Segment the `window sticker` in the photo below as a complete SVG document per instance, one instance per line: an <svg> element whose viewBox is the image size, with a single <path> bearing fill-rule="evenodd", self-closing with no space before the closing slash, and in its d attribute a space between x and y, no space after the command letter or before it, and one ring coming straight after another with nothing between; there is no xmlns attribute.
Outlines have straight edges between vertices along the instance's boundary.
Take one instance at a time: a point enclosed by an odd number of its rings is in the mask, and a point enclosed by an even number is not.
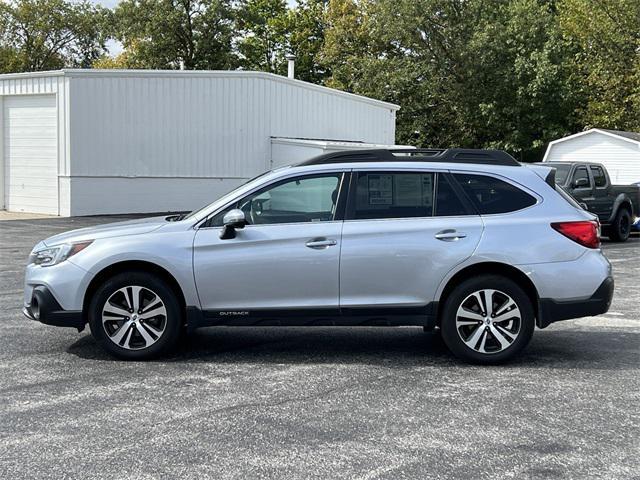
<svg viewBox="0 0 640 480"><path fill-rule="evenodd" d="M377 175L373 174L368 174L368 201L369 205L391 205L393 200L393 186L392 175L386 174Z"/></svg>
<svg viewBox="0 0 640 480"><path fill-rule="evenodd" d="M395 193L394 204L398 206L416 206L422 204L422 188L421 175L413 173L409 173L407 174L395 174L394 177L395 184L394 193Z"/></svg>
<svg viewBox="0 0 640 480"><path fill-rule="evenodd" d="M434 190L433 185L433 181L434 175L430 174L422 175L422 205L431 208L433 207L433 194Z"/></svg>

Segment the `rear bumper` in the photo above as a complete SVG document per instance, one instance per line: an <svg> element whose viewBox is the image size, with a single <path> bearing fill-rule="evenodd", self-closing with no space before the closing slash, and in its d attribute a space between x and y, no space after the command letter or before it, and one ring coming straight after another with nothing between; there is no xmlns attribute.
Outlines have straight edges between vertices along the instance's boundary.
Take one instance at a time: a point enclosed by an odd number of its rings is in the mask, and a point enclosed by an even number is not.
<svg viewBox="0 0 640 480"><path fill-rule="evenodd" d="M539 303L538 327L543 328L554 322L575 318L599 315L608 312L612 300L614 289L614 282L613 277L608 276L601 284L590 298L581 300L562 301L546 298L540 298Z"/></svg>
<svg viewBox="0 0 640 480"><path fill-rule="evenodd" d="M47 325L77 328L80 332L86 324L81 311L76 311L64 310L57 301L49 290L44 286L36 286L32 292L32 296L29 303L23 307L23 314L29 319L38 321Z"/></svg>

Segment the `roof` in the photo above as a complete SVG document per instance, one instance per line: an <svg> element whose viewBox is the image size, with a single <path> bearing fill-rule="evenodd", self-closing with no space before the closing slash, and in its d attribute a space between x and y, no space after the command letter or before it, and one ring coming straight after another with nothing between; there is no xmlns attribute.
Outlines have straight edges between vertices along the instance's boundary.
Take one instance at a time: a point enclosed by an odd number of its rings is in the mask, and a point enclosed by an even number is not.
<svg viewBox="0 0 640 480"><path fill-rule="evenodd" d="M607 132L611 134L626 138L640 143L640 133L614 130L602 129L602 131Z"/></svg>
<svg viewBox="0 0 640 480"><path fill-rule="evenodd" d="M640 133L614 130L593 128L588 130L564 137L550 142L544 155L543 162L545 162L551 149L554 145L586 135L594 133L598 133L617 138L640 146Z"/></svg>
<svg viewBox="0 0 640 480"><path fill-rule="evenodd" d="M125 70L119 69L60 69L62 70L0 74L0 81L5 80L59 76L66 77L145 77L168 78L173 77L183 78L187 77L204 78L260 78L306 89L318 91L349 99L353 101L362 102L396 111L400 109L399 105L319 85L266 72L235 70L226 71L222 70L139 70L129 69Z"/></svg>

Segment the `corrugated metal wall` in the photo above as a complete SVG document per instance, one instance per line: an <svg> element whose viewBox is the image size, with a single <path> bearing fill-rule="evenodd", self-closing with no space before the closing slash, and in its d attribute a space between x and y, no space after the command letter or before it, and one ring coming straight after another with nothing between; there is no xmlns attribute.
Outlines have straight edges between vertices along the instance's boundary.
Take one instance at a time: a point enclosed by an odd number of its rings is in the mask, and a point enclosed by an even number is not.
<svg viewBox="0 0 640 480"><path fill-rule="evenodd" d="M270 168L270 136L342 139L394 144L396 110L389 105L272 75L248 72L198 73L194 72L148 73L124 72L70 72L70 116L72 176L187 177L247 178Z"/></svg>
<svg viewBox="0 0 640 480"><path fill-rule="evenodd" d="M145 212L192 209L211 201L251 177L271 168L271 137L319 138L385 144L394 144L396 106L386 103L270 74L255 72L180 72L97 70L66 70L55 72L0 75L0 105L4 95L56 94L58 133L58 155L59 215L85 215L102 213Z"/></svg>
<svg viewBox="0 0 640 480"><path fill-rule="evenodd" d="M640 149L637 144L597 132L594 132L551 145L545 161L580 161L601 163L606 167L613 183L622 184L640 181Z"/></svg>

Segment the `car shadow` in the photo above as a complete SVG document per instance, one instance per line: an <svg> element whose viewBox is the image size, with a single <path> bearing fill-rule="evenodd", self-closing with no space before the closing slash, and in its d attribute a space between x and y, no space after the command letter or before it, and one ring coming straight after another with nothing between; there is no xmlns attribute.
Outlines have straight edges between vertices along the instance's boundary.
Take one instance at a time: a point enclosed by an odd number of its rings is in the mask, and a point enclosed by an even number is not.
<svg viewBox="0 0 640 480"><path fill-rule="evenodd" d="M232 327L212 327L198 330L185 338L171 356L153 361L152 363L185 363L208 362L227 364L286 364L309 365L334 363L381 365L396 368L409 368L432 365L465 365L449 352L438 333L424 333L420 328L346 328L307 327L297 328L282 327L260 328ZM631 332L626 329L599 331L573 328L553 331L553 327L547 330L537 331L527 349L502 367L582 369L638 369L638 346L640 342L640 332ZM69 353L88 360L105 361L117 361L101 349L91 336L86 335L66 349Z"/></svg>

